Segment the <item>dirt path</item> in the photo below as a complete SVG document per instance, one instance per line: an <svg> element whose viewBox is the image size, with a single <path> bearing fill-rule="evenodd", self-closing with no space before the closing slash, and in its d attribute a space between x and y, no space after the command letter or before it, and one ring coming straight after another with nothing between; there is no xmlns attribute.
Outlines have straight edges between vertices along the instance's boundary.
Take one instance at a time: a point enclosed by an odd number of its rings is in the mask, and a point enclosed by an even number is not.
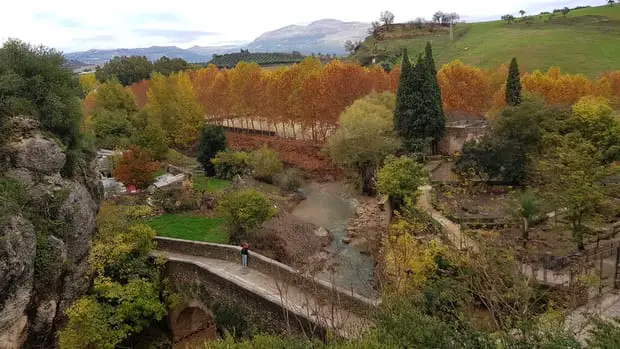
<svg viewBox="0 0 620 349"><path fill-rule="evenodd" d="M460 249L469 249L474 252L478 252L478 247L475 241L463 233L459 224L453 222L433 207L431 203L431 194L432 186L428 185L419 187L419 189L422 193L419 197L416 204L419 209L426 212L436 221L442 226L444 232L453 245Z"/></svg>

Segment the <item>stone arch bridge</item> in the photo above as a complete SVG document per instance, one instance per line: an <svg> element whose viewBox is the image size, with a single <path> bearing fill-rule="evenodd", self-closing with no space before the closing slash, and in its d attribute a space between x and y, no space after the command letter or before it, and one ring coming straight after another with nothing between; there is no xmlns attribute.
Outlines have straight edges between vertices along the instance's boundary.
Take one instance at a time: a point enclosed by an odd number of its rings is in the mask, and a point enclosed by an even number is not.
<svg viewBox="0 0 620 349"><path fill-rule="evenodd" d="M307 335L323 337L329 332L344 338L354 338L370 325L370 316L379 304L380 300L369 299L353 292L301 273L293 268L256 253L251 253L249 267L246 271L240 264L240 247L235 246L157 237L157 250L152 254L167 259L165 271L174 289L183 299L180 305L169 314L169 324L172 331L176 348L184 348L189 344L197 344L216 335L215 321L217 317L213 310L225 307L237 309L251 325L272 332L301 332Z"/></svg>

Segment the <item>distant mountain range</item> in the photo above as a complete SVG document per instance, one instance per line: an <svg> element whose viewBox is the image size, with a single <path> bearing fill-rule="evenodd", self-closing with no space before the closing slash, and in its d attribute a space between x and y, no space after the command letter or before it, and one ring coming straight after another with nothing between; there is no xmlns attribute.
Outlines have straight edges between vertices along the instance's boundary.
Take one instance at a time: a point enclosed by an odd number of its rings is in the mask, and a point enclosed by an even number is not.
<svg viewBox="0 0 620 349"><path fill-rule="evenodd" d="M220 54L236 52L242 49L246 49L252 52L288 52L297 51L303 54L320 53L345 54L344 46L345 40L363 40L367 35L367 30L371 24L359 22L347 22L331 19L322 19L305 26L301 25L291 25L272 31L264 33L252 42L245 45L209 46L195 46L188 49L184 49L174 46L154 46L146 48L129 48L105 50L92 49L87 51L67 53L65 55L68 60L83 62L85 65L102 64L116 56L127 56L136 55L145 56L152 61L164 56L171 58L181 58L189 62L206 62L211 60L213 54Z"/></svg>

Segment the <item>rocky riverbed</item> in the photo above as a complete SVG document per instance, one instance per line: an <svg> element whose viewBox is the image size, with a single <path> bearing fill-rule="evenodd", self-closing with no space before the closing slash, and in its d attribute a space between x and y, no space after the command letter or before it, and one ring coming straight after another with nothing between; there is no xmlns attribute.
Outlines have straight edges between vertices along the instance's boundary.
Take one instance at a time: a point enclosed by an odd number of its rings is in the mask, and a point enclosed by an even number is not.
<svg viewBox="0 0 620 349"><path fill-rule="evenodd" d="M356 216L350 220L348 224L347 233L346 237L341 240L345 243L358 248L362 254L368 254L376 257L383 237L387 232L389 224L388 212L383 209L376 198L365 198L356 209Z"/></svg>

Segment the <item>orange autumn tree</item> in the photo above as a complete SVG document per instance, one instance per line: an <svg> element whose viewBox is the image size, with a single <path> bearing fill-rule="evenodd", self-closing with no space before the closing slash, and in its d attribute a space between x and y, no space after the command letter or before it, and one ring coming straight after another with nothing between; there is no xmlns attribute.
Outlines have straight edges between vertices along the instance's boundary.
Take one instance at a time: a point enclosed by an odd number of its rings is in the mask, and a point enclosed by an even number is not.
<svg viewBox="0 0 620 349"><path fill-rule="evenodd" d="M226 125L231 126L230 119L238 119L235 125L247 128L256 128L256 120L261 129L266 127L277 131L281 130L284 135L296 138L296 133L302 132L302 138L311 138L317 140L324 138L327 131L336 127L338 118L342 111L354 101L373 91L379 92L396 89L398 78L398 67L389 74L379 67L365 68L355 63L335 60L323 66L318 59L308 57L298 64L273 71L267 71L255 64L242 62L230 70L220 70L212 65L189 74L196 97L203 108L207 119L218 123L226 121Z"/></svg>
<svg viewBox="0 0 620 349"><path fill-rule="evenodd" d="M562 74L559 67L552 67L545 73L538 71L524 74L521 80L522 81L523 91L541 96L546 104L557 105L571 105L576 102L582 97L592 94L594 91L591 81L582 74Z"/></svg>
<svg viewBox="0 0 620 349"><path fill-rule="evenodd" d="M262 102L264 90L260 90L263 84L263 70L257 63L252 63L240 62L231 72L230 96L232 100L232 114L241 119L241 121L246 123L245 127L250 128L247 121L251 122L251 129L255 129L254 121L260 113L260 108L259 106Z"/></svg>
<svg viewBox="0 0 620 349"><path fill-rule="evenodd" d="M620 107L620 70L615 70L617 71L608 72L602 75L602 78L606 79L609 89L609 97L612 103Z"/></svg>
<svg viewBox="0 0 620 349"><path fill-rule="evenodd" d="M212 105L211 109L214 114L214 119L219 120L226 119L232 116L231 109L232 111L231 82L231 74L230 70L224 69L219 71L212 86Z"/></svg>
<svg viewBox="0 0 620 349"><path fill-rule="evenodd" d="M392 91L392 84L390 75L381 67L377 65L372 67L367 70L367 77L372 84L371 89L376 92Z"/></svg>
<svg viewBox="0 0 620 349"><path fill-rule="evenodd" d="M140 189L145 189L154 182L154 173L158 170L159 166L158 162L154 161L151 153L147 150L135 146L124 152L115 167L113 174L115 178L126 185L133 185Z"/></svg>
<svg viewBox="0 0 620 349"><path fill-rule="evenodd" d="M149 80L142 80L142 81L134 83L127 87L133 94L135 98L135 102L138 108L143 108L147 103L147 93L149 86Z"/></svg>
<svg viewBox="0 0 620 349"><path fill-rule="evenodd" d="M295 139L297 136L298 127L305 124L306 110L307 105L314 102L312 99L306 100L302 94L302 86L305 80L318 69L322 68L319 60L309 57L307 57L300 63L293 65L290 69L290 73L292 76L292 84L288 101L289 111L290 111L289 120ZM303 139L307 138L304 131L302 128L301 137Z"/></svg>
<svg viewBox="0 0 620 349"><path fill-rule="evenodd" d="M311 140L316 141L320 140L324 141L329 125L333 123L333 120L330 120L329 110L330 106L329 102L334 99L329 93L323 72L319 67L315 67L302 82L299 88L301 100L313 102L307 104L305 108L301 108L302 112L301 117L301 125L305 133L310 128L310 136Z"/></svg>
<svg viewBox="0 0 620 349"><path fill-rule="evenodd" d="M208 120L216 120L221 116L218 109L218 103L216 91L214 89L216 79L219 73L218 67L210 63L207 67L194 72L191 76L192 83L199 103L201 104Z"/></svg>
<svg viewBox="0 0 620 349"><path fill-rule="evenodd" d="M390 83L389 87L389 91L396 93L399 84L401 71L400 65L395 65L392 69L388 74Z"/></svg>
<svg viewBox="0 0 620 349"><path fill-rule="evenodd" d="M481 69L461 63L461 61L457 60L443 66L439 71L437 75L438 80L441 90L442 100L444 108L447 112L465 112L471 114L483 115L489 108L493 92L489 81L486 75Z"/></svg>
<svg viewBox="0 0 620 349"><path fill-rule="evenodd" d="M288 134L286 125L291 119L289 107L289 98L293 83L293 76L288 68L281 68L267 75L265 98L265 111L276 132L278 132L278 126L280 123L282 133L286 135Z"/></svg>

